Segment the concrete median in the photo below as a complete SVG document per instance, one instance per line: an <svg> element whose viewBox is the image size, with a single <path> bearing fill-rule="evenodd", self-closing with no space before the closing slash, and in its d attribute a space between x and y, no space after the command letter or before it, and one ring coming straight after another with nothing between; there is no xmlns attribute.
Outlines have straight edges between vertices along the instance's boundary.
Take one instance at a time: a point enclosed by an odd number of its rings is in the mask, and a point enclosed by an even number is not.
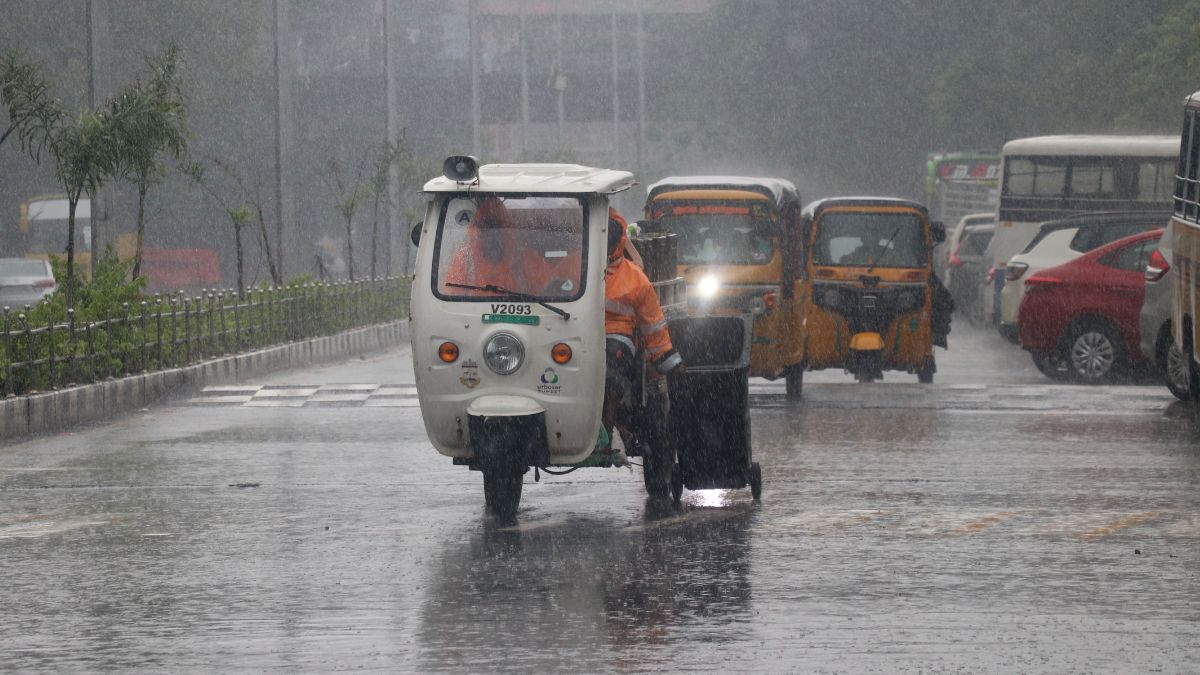
<svg viewBox="0 0 1200 675"><path fill-rule="evenodd" d="M230 355L185 367L132 375L91 384L0 400L0 441L27 435L59 431L83 424L106 420L142 408L168 396L187 393L208 385L241 382L272 372L336 360L359 354L388 349L399 345L408 339L408 320L403 320L351 330L334 335L285 344L247 353Z"/></svg>

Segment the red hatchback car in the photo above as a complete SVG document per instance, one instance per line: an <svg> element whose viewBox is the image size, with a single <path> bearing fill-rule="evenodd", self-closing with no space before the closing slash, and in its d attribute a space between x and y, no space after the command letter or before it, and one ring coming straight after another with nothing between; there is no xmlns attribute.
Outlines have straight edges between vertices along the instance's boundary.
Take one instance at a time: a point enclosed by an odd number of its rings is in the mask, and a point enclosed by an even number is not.
<svg viewBox="0 0 1200 675"><path fill-rule="evenodd" d="M1059 266L1043 270L1026 280L1026 293L1020 305L1018 322L1020 345L1030 352L1038 369L1053 379L1070 379L1092 383L1107 381L1118 373L1144 361L1139 346L1139 316L1144 294L1144 276L1147 263L1156 248L1163 230L1157 229L1120 239Z"/></svg>

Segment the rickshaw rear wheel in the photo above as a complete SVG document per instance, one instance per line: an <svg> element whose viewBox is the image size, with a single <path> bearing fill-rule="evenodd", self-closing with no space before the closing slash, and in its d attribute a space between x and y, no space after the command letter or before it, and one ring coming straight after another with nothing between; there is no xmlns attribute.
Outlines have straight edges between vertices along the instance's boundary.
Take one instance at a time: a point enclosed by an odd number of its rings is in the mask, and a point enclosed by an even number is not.
<svg viewBox="0 0 1200 675"><path fill-rule="evenodd" d="M675 462L672 467L670 482L670 489L672 500L676 505L680 504L683 492L683 483L682 470L679 463Z"/></svg>
<svg viewBox="0 0 1200 675"><path fill-rule="evenodd" d="M672 481L675 462L672 454L663 450L661 444L657 446L650 446L642 457L644 482L648 495L652 498L666 498L672 495Z"/></svg>
<svg viewBox="0 0 1200 675"><path fill-rule="evenodd" d="M805 364L802 363L797 365L789 367L785 370L785 376L786 398L790 400L802 400L803 377L805 368Z"/></svg>
<svg viewBox="0 0 1200 675"><path fill-rule="evenodd" d="M749 481L752 499L756 501L760 501L762 492L762 473L760 464L755 462L750 465L749 474Z"/></svg>
<svg viewBox="0 0 1200 675"><path fill-rule="evenodd" d="M929 384L933 383L936 370L935 362L932 357L925 361L917 372L918 380L920 384Z"/></svg>
<svg viewBox="0 0 1200 675"><path fill-rule="evenodd" d="M521 497L523 485L523 473L517 473L500 469L483 469L485 505L489 513L502 520L509 520L515 517Z"/></svg>

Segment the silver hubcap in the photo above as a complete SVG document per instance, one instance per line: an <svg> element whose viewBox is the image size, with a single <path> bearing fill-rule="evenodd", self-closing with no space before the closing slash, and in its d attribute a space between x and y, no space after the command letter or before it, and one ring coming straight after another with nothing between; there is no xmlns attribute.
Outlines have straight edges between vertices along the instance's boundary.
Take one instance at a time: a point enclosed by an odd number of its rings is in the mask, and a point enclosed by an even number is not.
<svg viewBox="0 0 1200 675"><path fill-rule="evenodd" d="M1188 362L1184 359L1182 351L1177 346L1172 343L1168 348L1166 356L1166 374L1172 385L1181 391L1187 391L1189 388L1189 381Z"/></svg>
<svg viewBox="0 0 1200 675"><path fill-rule="evenodd" d="M1114 346L1107 336L1102 333L1090 331L1079 336L1072 345L1071 358L1073 368L1079 375L1091 379L1097 379L1106 375L1112 368L1115 358L1115 350Z"/></svg>

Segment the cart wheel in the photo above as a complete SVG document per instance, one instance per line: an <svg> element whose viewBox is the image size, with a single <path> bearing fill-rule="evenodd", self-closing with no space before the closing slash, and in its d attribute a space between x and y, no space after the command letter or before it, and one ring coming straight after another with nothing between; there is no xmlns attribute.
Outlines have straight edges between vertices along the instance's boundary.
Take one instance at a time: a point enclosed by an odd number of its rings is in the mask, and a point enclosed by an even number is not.
<svg viewBox="0 0 1200 675"><path fill-rule="evenodd" d="M673 464L670 481L670 489L672 500L676 505L680 504L683 491L683 485L682 472L679 462Z"/></svg>
<svg viewBox="0 0 1200 675"><path fill-rule="evenodd" d="M518 508L522 492L523 482L523 473L516 473L495 469L483 471L485 504L489 513L504 521L514 520Z"/></svg>
<svg viewBox="0 0 1200 675"><path fill-rule="evenodd" d="M917 373L919 383L924 384L929 384L933 383L936 370L934 359L931 357L925 361Z"/></svg>
<svg viewBox="0 0 1200 675"><path fill-rule="evenodd" d="M749 480L752 498L756 501L761 501L762 485L762 475L760 463L755 462L751 464L749 474Z"/></svg>
<svg viewBox="0 0 1200 675"><path fill-rule="evenodd" d="M662 450L662 444L645 448L642 458L644 483L648 494L651 498L666 498L672 496L672 487L674 459L669 453Z"/></svg>
<svg viewBox="0 0 1200 675"><path fill-rule="evenodd" d="M789 400L801 400L802 396L803 378L805 366L803 363L798 365L789 367L785 370L786 398Z"/></svg>

